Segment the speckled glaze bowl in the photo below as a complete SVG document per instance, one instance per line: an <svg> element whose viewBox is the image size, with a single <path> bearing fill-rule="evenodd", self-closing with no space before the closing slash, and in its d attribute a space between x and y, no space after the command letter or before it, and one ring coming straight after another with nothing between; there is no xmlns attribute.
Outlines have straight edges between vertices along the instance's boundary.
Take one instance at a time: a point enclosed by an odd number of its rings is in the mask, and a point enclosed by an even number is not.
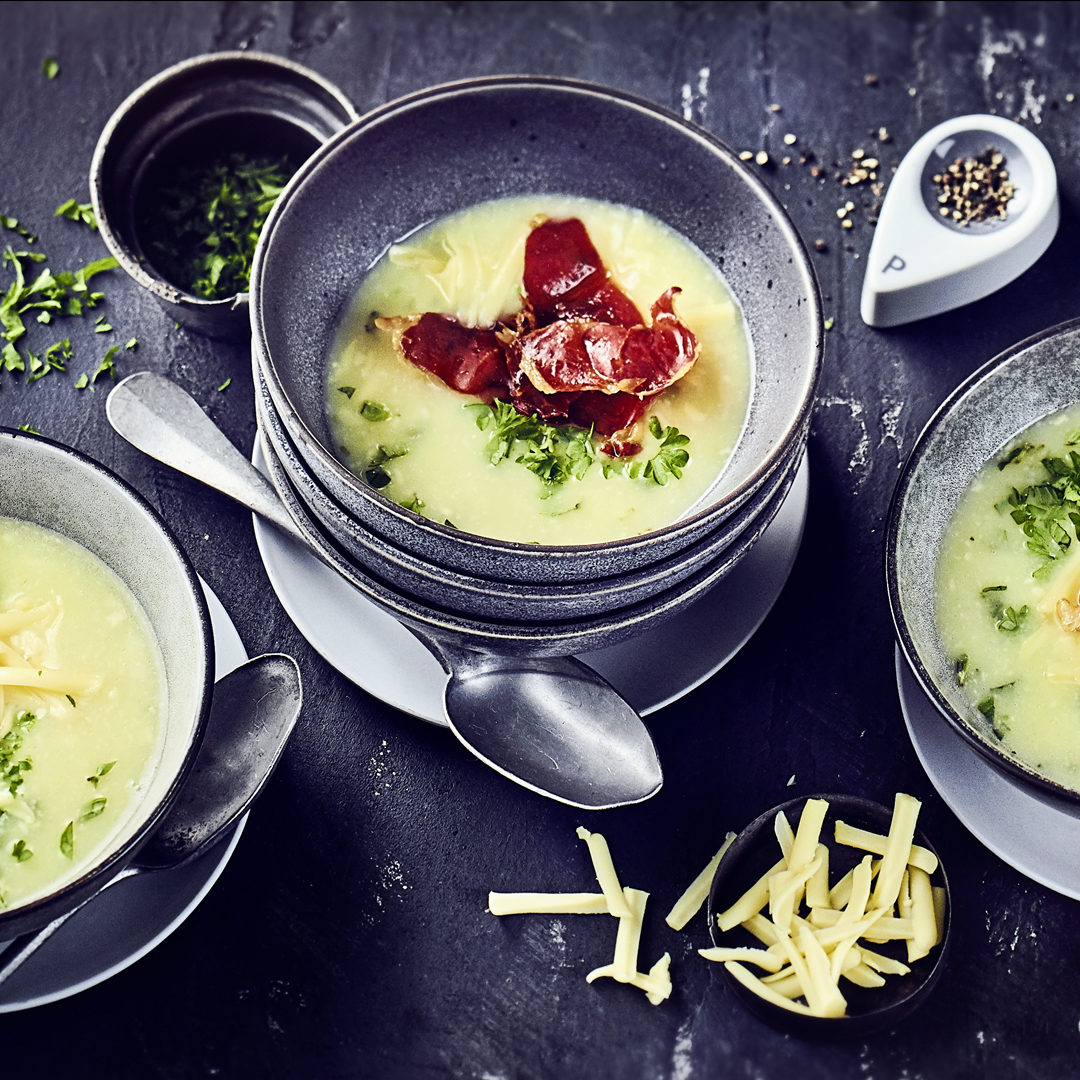
<svg viewBox="0 0 1080 1080"><path fill-rule="evenodd" d="M884 986L866 989L845 981L841 989L848 1003L847 1016L828 1018L795 1013L758 997L723 968L719 969L732 994L753 1014L776 1029L799 1037L824 1041L857 1039L895 1026L923 1004L940 979L947 959L951 938L952 898L943 866L939 864L931 883L946 890L945 920L942 941L926 956L910 964L911 971L904 976L888 975ZM720 862L711 887L707 908L709 930L716 947L761 947L761 943L740 925L726 933L720 931L716 917L727 909L776 862L779 853L773 825L778 812L783 811L796 831L807 798L798 798L767 811L742 830ZM837 818L861 829L888 835L893 810L878 803L855 796L828 794L808 797L827 800L829 805L821 835L830 850L829 877L833 884L867 853L831 841ZM938 855L922 830L916 830L915 842Z"/></svg>
<svg viewBox="0 0 1080 1080"><path fill-rule="evenodd" d="M782 206L724 144L662 109L619 92L560 79L501 77L434 87L371 112L326 144L304 165L277 204L262 234L252 274L253 354L284 430L313 478L357 522L404 552L461 573L535 584L561 584L610 578L670 557L698 542L753 497L778 467L792 468L792 448L804 442L821 364L823 335L818 287L804 247ZM720 268L742 308L754 353L753 387L747 424L733 456L699 511L668 527L624 540L574 547L515 544L463 533L406 511L363 483L335 458L325 413L325 373L337 331L367 267L392 243L425 222L485 200L534 192L585 196L639 207L683 234Z"/></svg>
<svg viewBox="0 0 1080 1080"><path fill-rule="evenodd" d="M364 527L331 497L309 472L288 438L256 371L256 412L260 428L284 474L316 524L362 572L368 572L387 582L392 588L459 615L519 623L557 621L601 615L635 604L676 586L706 564L713 562L732 544L790 489L804 445L791 448L796 467L778 467L750 500L698 542L667 558L616 576L593 581L562 584L532 584L463 573L434 564L393 545Z"/></svg>
<svg viewBox="0 0 1080 1080"><path fill-rule="evenodd" d="M961 496L986 462L1024 429L1053 412L1080 400L1080 319L1044 331L1013 346L976 371L949 396L924 428L901 474L893 498L886 538L886 571L889 602L899 644L919 681L946 721L971 748L1022 791L1080 817L1080 793L1045 777L1013 754L994 734L992 726L968 699L955 679L955 663L941 643L935 616L936 554Z"/></svg>
<svg viewBox="0 0 1080 1080"><path fill-rule="evenodd" d="M44 897L0 911L0 941L38 929L86 900L122 870L152 833L177 794L193 762L207 721L212 693L214 666L213 640L205 600L193 567L157 513L141 496L106 468L77 452L40 437L0 427L0 516L22 519L53 530L77 542L111 568L130 589L148 617L163 658L167 698L163 737L156 766L143 794L99 856L78 877Z"/></svg>
<svg viewBox="0 0 1080 1080"><path fill-rule="evenodd" d="M778 513L787 492L778 493L741 537L711 562L702 567L676 587L651 596L646 600L599 616L534 623L522 623L462 616L397 590L350 560L319 526L292 485L273 448L263 436L261 444L270 479L298 528L322 559L366 597L387 611L422 639L446 645L451 650L529 656L562 656L585 652L618 643L657 625L700 597L721 580L743 558Z"/></svg>

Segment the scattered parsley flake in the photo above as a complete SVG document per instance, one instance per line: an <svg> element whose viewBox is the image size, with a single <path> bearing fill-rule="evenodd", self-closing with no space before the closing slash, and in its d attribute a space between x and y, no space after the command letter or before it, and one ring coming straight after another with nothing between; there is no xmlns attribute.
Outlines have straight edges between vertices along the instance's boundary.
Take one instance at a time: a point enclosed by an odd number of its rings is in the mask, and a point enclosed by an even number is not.
<svg viewBox="0 0 1080 1080"><path fill-rule="evenodd" d="M18 431L19 430L23 432L41 436L43 434L35 428L30 423L19 425Z"/></svg>
<svg viewBox="0 0 1080 1080"><path fill-rule="evenodd" d="M59 206L54 212L54 216L59 216L77 222L83 223L93 230L97 230L98 226L91 203L81 204L72 198Z"/></svg>
<svg viewBox="0 0 1080 1080"><path fill-rule="evenodd" d="M348 399L351 399L356 389L354 386L341 386L337 388L339 392L345 394Z"/></svg>
<svg viewBox="0 0 1080 1080"><path fill-rule="evenodd" d="M660 486L665 486L671 478L682 479L682 469L689 463L689 453L685 448L690 442L689 437L681 433L674 427L664 428L656 416L651 416L649 422L649 429L651 434L660 441L660 447L656 455L645 463L641 475L646 479L651 479Z"/></svg>
<svg viewBox="0 0 1080 1080"><path fill-rule="evenodd" d="M124 349L127 350L133 350L138 344L137 338L133 337L125 344Z"/></svg>
<svg viewBox="0 0 1080 1080"><path fill-rule="evenodd" d="M26 845L25 840L20 839L13 844L12 854L20 864L33 857L33 852Z"/></svg>
<svg viewBox="0 0 1080 1080"><path fill-rule="evenodd" d="M77 707L75 699L69 694L64 694L66 698L73 707Z"/></svg>
<svg viewBox="0 0 1080 1080"><path fill-rule="evenodd" d="M60 66L58 60L55 56L47 56L42 62L41 69L42 73L50 80L55 79L60 72Z"/></svg>
<svg viewBox="0 0 1080 1080"><path fill-rule="evenodd" d="M1029 612L1028 606L1024 605L1017 611L1011 606L1006 607L1001 615L995 622L996 627L1000 632L1013 633L1020 629Z"/></svg>
<svg viewBox="0 0 1080 1080"><path fill-rule="evenodd" d="M392 415L389 409L384 405L380 403L372 401L365 401L360 408L360 415L366 420L370 422L381 422L387 420Z"/></svg>
<svg viewBox="0 0 1080 1080"><path fill-rule="evenodd" d="M958 684L962 686L965 683L969 673L969 658L967 654L962 654L955 662L955 673Z"/></svg>
<svg viewBox="0 0 1080 1080"><path fill-rule="evenodd" d="M835 323L835 318L831 316L824 321L824 329L828 331L832 329Z"/></svg>
<svg viewBox="0 0 1080 1080"><path fill-rule="evenodd" d="M102 796L94 799L89 803L81 815L79 819L82 822L90 820L100 815L106 807L107 801L107 797Z"/></svg>
<svg viewBox="0 0 1080 1080"><path fill-rule="evenodd" d="M61 836L59 845L62 855L69 859L73 859L73 835L74 821L69 821L63 831Z"/></svg>
<svg viewBox="0 0 1080 1080"><path fill-rule="evenodd" d="M217 389L218 392L224 392L228 388L231 383L231 377L228 377Z"/></svg>
<svg viewBox="0 0 1080 1080"><path fill-rule="evenodd" d="M95 384L100 375L108 373L111 378L116 379L115 355L119 350L120 346L112 346L105 354L98 368L95 372L90 381Z"/></svg>
<svg viewBox="0 0 1080 1080"><path fill-rule="evenodd" d="M89 384L89 378L86 372L82 372L78 377L75 383L75 389L85 389Z"/></svg>

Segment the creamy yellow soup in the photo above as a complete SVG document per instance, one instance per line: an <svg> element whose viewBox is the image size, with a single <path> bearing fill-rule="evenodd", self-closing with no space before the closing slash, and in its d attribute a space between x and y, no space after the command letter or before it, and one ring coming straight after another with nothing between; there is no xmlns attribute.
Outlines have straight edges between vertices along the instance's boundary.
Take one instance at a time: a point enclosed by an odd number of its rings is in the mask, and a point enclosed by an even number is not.
<svg viewBox="0 0 1080 1080"><path fill-rule="evenodd" d="M9 907L49 891L79 874L101 851L137 802L157 758L164 703L163 663L148 620L130 591L108 567L78 544L54 532L24 521L0 517L0 902Z"/></svg>
<svg viewBox="0 0 1080 1080"><path fill-rule="evenodd" d="M716 481L734 449L745 422L751 386L750 347L740 309L716 268L689 241L641 210L590 200L553 196L532 196L487 202L432 224L391 248L366 277L336 343L327 383L327 414L337 454L360 477L375 463L391 478L381 493L437 521L492 538L546 544L585 544L633 536L673 523L697 505ZM396 354L390 332L376 328L374 318L435 312L451 315L468 326L486 326L520 309L525 240L538 213L556 220L580 217L613 280L647 318L651 305L672 285L684 290L675 300L676 315L697 336L701 355L690 372L651 401L640 431L641 453L620 472L602 452L581 478L550 488L511 456L492 465L488 431L479 429L473 398L457 392ZM647 428L650 417L688 437L689 463L663 486L643 475L644 465L661 451L661 441Z"/></svg>
<svg viewBox="0 0 1080 1080"><path fill-rule="evenodd" d="M1080 515L1076 483L1080 478L1080 443L1080 406L1073 406L1031 427L982 469L959 503L937 562L936 613L941 637L957 667L957 679L972 702L992 724L1005 745L1027 763L1066 786L1080 789L1080 632L1066 628L1072 608L1080 612L1080 544L1069 512ZM1048 469L1043 461L1048 458L1061 463Z"/></svg>

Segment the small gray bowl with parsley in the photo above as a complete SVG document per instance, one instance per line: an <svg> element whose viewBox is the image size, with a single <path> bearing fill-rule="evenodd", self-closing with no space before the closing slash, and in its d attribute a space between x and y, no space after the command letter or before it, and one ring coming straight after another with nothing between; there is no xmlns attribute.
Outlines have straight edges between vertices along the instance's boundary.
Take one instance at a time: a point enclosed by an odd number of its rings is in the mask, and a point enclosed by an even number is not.
<svg viewBox="0 0 1080 1080"><path fill-rule="evenodd" d="M285 59L257 53L223 52L185 60L144 83L119 106L100 135L91 167L91 198L103 239L122 267L166 308L178 324L219 339L242 340L249 334L248 280L261 228L287 181L318 147L358 117L351 104L337 88L314 72Z"/></svg>

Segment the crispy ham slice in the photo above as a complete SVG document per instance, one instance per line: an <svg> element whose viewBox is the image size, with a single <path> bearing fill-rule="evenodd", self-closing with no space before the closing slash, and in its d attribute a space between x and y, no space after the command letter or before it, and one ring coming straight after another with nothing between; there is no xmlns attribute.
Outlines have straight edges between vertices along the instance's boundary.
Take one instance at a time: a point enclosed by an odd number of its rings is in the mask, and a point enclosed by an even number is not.
<svg viewBox="0 0 1080 1080"><path fill-rule="evenodd" d="M588 390L605 394L628 393L642 399L657 394L685 375L697 360L699 348L696 338L674 315L673 300L679 289L671 287L651 307L653 326L624 327L582 319L566 319L518 336L511 347L518 365L535 388L546 395Z"/></svg>
<svg viewBox="0 0 1080 1080"><path fill-rule="evenodd" d="M574 218L563 221L545 220L535 225L526 241L523 280L528 304L541 326L559 320L583 318L591 321L626 327L640 325L643 321L635 305L610 279L581 219Z"/></svg>
<svg viewBox="0 0 1080 1080"><path fill-rule="evenodd" d="M491 400L505 390L509 377L503 345L492 328L469 328L447 315L428 313L424 315L376 319L376 326L393 333L395 346L402 355L416 366L434 375L455 390Z"/></svg>

